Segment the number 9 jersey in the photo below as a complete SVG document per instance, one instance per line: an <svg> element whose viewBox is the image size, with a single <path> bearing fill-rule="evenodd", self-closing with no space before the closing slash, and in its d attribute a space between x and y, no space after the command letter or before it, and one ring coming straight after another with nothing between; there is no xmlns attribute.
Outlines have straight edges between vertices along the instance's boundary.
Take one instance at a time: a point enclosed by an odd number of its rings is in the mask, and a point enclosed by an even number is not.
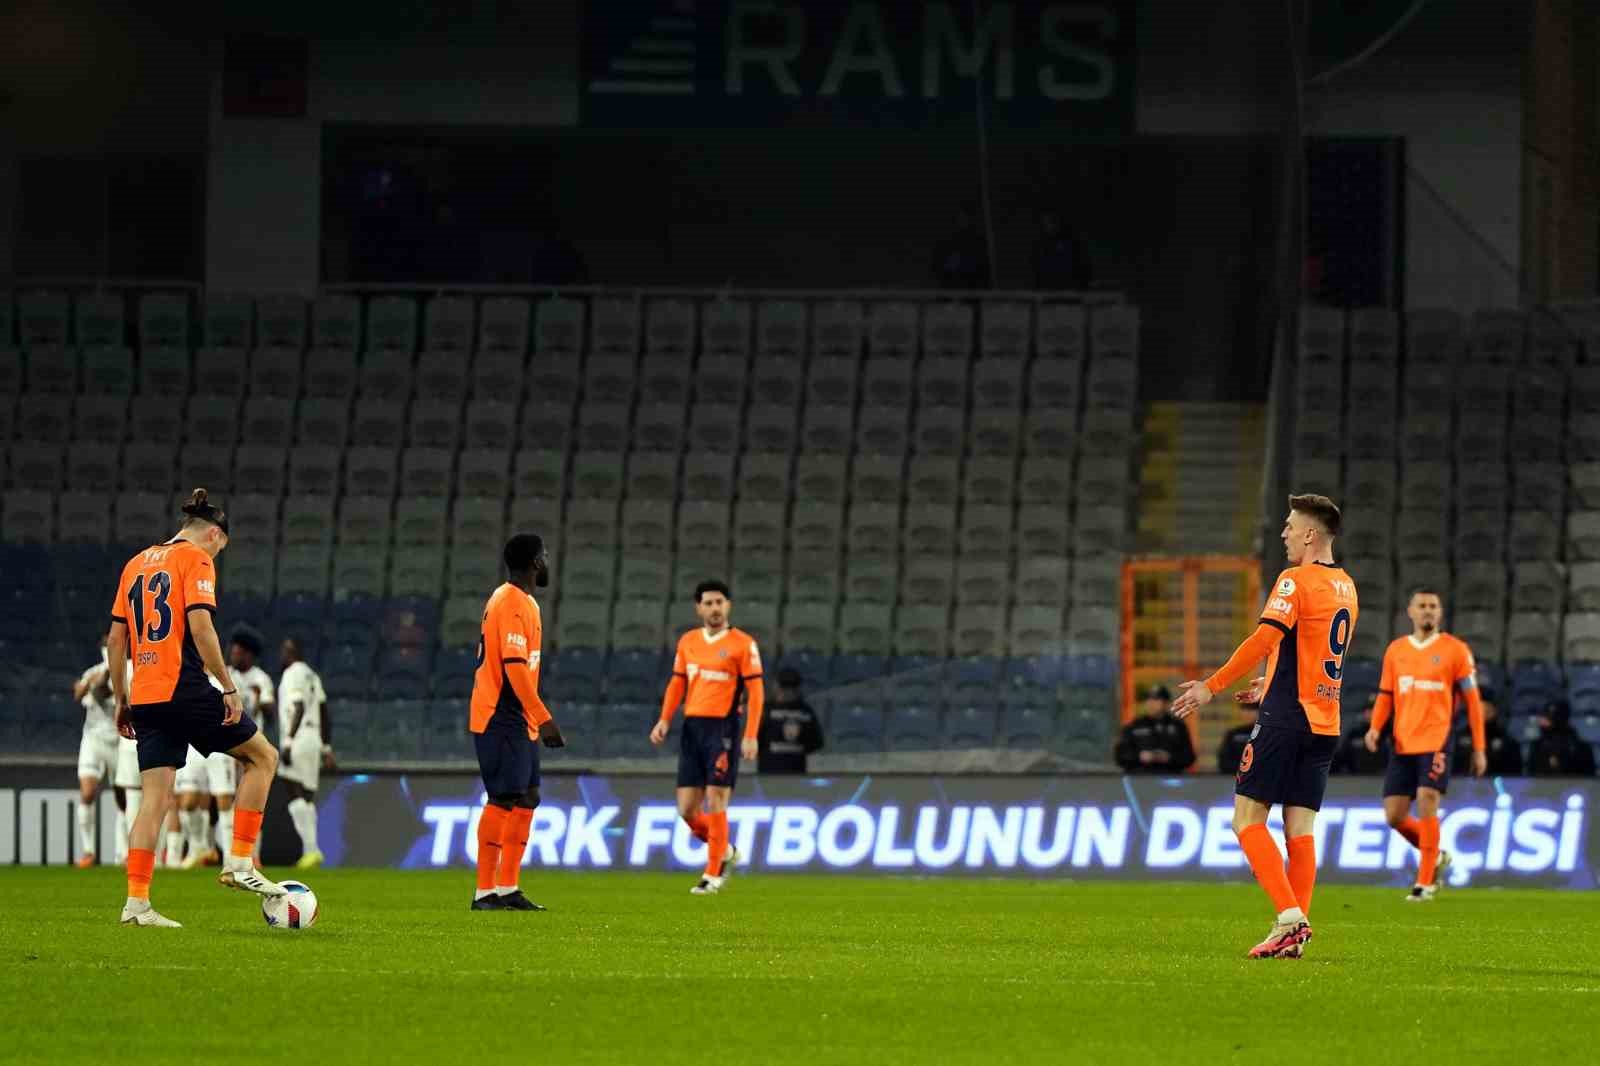
<svg viewBox="0 0 1600 1066"><path fill-rule="evenodd" d="M1324 563L1312 563L1284 569L1274 584L1259 620L1283 631L1284 637L1267 661L1267 685L1259 711L1260 724L1330 736L1341 734L1340 701L1343 659L1357 621L1359 606L1354 580L1339 566Z"/></svg>
<svg viewBox="0 0 1600 1066"><path fill-rule="evenodd" d="M112 621L128 625L128 655L134 671L129 705L161 704L191 696L206 698L214 692L186 621L192 610L215 611L215 567L212 558L202 549L188 541L177 540L143 550L125 564L111 612Z"/></svg>

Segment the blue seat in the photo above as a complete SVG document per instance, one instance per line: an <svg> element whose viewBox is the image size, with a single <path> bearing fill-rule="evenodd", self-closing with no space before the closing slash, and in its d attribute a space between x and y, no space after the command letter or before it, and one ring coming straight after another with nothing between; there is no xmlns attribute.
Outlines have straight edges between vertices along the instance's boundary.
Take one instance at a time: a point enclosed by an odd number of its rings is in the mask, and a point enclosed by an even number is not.
<svg viewBox="0 0 1600 1066"><path fill-rule="evenodd" d="M659 649L623 649L613 651L605 668L608 678L613 681L622 678L641 679L658 685L670 668L670 663Z"/></svg>
<svg viewBox="0 0 1600 1066"><path fill-rule="evenodd" d="M333 741L336 749L344 759L370 757L369 738L371 724L375 716L374 704L364 698L351 698L339 702L332 710ZM334 694L329 690L330 699Z"/></svg>
<svg viewBox="0 0 1600 1066"><path fill-rule="evenodd" d="M894 707L886 713L887 750L898 752L943 750L944 738L937 708L925 705L905 704Z"/></svg>
<svg viewBox="0 0 1600 1066"><path fill-rule="evenodd" d="M459 696L465 698L471 691L477 666L476 648L441 648L434 659L430 690L436 699L440 698L449 699Z"/></svg>
<svg viewBox="0 0 1600 1066"><path fill-rule="evenodd" d="M385 602L377 598L354 592L336 600L331 604L330 613L332 622L337 626L350 625L363 625L373 629L377 628L383 613Z"/></svg>
<svg viewBox="0 0 1600 1066"><path fill-rule="evenodd" d="M1564 684L1559 670L1553 664L1541 662L1522 662L1514 668L1511 679L1513 713L1518 715L1538 713L1549 700L1558 699L1564 693Z"/></svg>
<svg viewBox="0 0 1600 1066"><path fill-rule="evenodd" d="M403 597L387 601L381 615L379 629L383 639L388 645L431 646L438 629L439 607L435 600L422 597Z"/></svg>
<svg viewBox="0 0 1600 1066"><path fill-rule="evenodd" d="M906 701L933 704L939 703L945 698L945 658L920 655L907 655L894 657L890 662L889 671L895 696Z"/></svg>
<svg viewBox="0 0 1600 1066"><path fill-rule="evenodd" d="M1000 734L1003 747L1024 750L1053 748L1060 734L1059 717L1056 708L1036 706L1008 706L1004 713Z"/></svg>
<svg viewBox="0 0 1600 1066"><path fill-rule="evenodd" d="M947 673L947 679L958 699L968 699L997 692L1000 687L1002 660L984 656L971 656L951 660Z"/></svg>
<svg viewBox="0 0 1600 1066"><path fill-rule="evenodd" d="M386 760L414 760L423 756L422 740L427 704L420 700L388 700L376 705L369 731L369 747L374 758Z"/></svg>
<svg viewBox="0 0 1600 1066"><path fill-rule="evenodd" d="M423 758L429 760L471 760L475 758L475 749L468 730L469 718L469 701L464 697L457 699L435 699L426 704L425 719L421 733Z"/></svg>
<svg viewBox="0 0 1600 1066"><path fill-rule="evenodd" d="M1106 656L1070 656L1065 663L1063 679L1068 686L1108 688L1114 683L1116 675L1116 661L1110 657Z"/></svg>
<svg viewBox="0 0 1600 1066"><path fill-rule="evenodd" d="M988 748L996 746L1000 715L992 706L968 706L948 708L944 716L943 734L947 741L947 746L954 749L967 749Z"/></svg>
<svg viewBox="0 0 1600 1066"><path fill-rule="evenodd" d="M1476 666L1480 686L1502 696L1508 694L1508 675L1505 669L1499 664L1478 660Z"/></svg>
<svg viewBox="0 0 1600 1066"><path fill-rule="evenodd" d="M273 616L276 628L286 637L295 636L303 641L321 632L330 613L328 604L322 597L303 594L279 596L273 603Z"/></svg>
<svg viewBox="0 0 1600 1066"><path fill-rule="evenodd" d="M851 754L882 751L884 747L884 716L881 705L850 702L835 704L830 716L828 751L841 754Z"/></svg>
<svg viewBox="0 0 1600 1066"><path fill-rule="evenodd" d="M658 750L649 741L649 734L659 709L646 704L606 704L599 707L595 727L595 736L600 739L600 748L606 757L651 758L658 756ZM675 738L662 746L661 752L670 752L674 758L678 749ZM674 732L682 728L681 717L674 727Z"/></svg>
<svg viewBox="0 0 1600 1066"><path fill-rule="evenodd" d="M841 654L834 656L831 672L831 684L839 686L877 680L884 676L886 661L882 656L863 654Z"/></svg>
<svg viewBox="0 0 1600 1066"><path fill-rule="evenodd" d="M384 653L378 663L376 677L376 690L380 699L399 700L419 700L427 690L427 679L430 673L431 657L425 648L410 646L398 646Z"/></svg>
<svg viewBox="0 0 1600 1066"><path fill-rule="evenodd" d="M606 668L606 652L600 649L573 647L565 647L551 659L547 681L552 698L569 702L597 703L601 700Z"/></svg>
<svg viewBox="0 0 1600 1066"><path fill-rule="evenodd" d="M50 550L38 545L0 545L0 573L6 574L7 584L20 591L25 590L36 595L48 589L51 583ZM125 558L131 557L134 551L130 550ZM116 575L112 575L113 582Z"/></svg>
<svg viewBox="0 0 1600 1066"><path fill-rule="evenodd" d="M1574 714L1600 714L1600 666L1592 665L1569 665L1567 672L1567 696L1572 705Z"/></svg>
<svg viewBox="0 0 1600 1066"><path fill-rule="evenodd" d="M365 699L369 694L372 677L373 655L370 650L348 646L335 646L324 654L320 671L329 699Z"/></svg>
<svg viewBox="0 0 1600 1066"><path fill-rule="evenodd" d="M814 689L821 689L832 683L831 656L816 652L802 649L794 651L787 651L780 657L778 670L792 669L799 673L804 686ZM775 682L775 673L769 680L769 684Z"/></svg>
<svg viewBox="0 0 1600 1066"><path fill-rule="evenodd" d="M66 587L89 587L103 590L109 586L114 586L121 568L128 557L114 558L103 546L80 544L59 544L50 552L51 578L54 584Z"/></svg>

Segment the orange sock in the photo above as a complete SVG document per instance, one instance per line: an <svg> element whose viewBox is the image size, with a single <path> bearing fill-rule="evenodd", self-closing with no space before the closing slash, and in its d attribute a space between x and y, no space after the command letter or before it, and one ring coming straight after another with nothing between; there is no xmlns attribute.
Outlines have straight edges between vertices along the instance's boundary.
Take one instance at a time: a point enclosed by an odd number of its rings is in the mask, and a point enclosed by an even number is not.
<svg viewBox="0 0 1600 1066"><path fill-rule="evenodd" d="M495 887L500 888L514 888L518 885L519 873L529 837L534 810L526 807L515 807L505 816Z"/></svg>
<svg viewBox="0 0 1600 1066"><path fill-rule="evenodd" d="M1247 827L1238 834L1240 844L1258 881L1269 896L1278 914L1299 906L1285 870L1284 858L1264 824L1254 824Z"/></svg>
<svg viewBox="0 0 1600 1066"><path fill-rule="evenodd" d="M148 899L155 861L155 854L153 850L147 849L131 848L128 853L126 871L127 869L128 897L138 899Z"/></svg>
<svg viewBox="0 0 1600 1066"><path fill-rule="evenodd" d="M709 823L708 846L708 861L706 869L707 876L716 877L721 875L724 856L728 846L729 834L728 819L725 811L704 816Z"/></svg>
<svg viewBox="0 0 1600 1066"><path fill-rule="evenodd" d="M1308 916L1316 878L1316 858L1314 837L1308 834L1287 839L1288 862L1287 875L1300 909Z"/></svg>
<svg viewBox="0 0 1600 1066"><path fill-rule="evenodd" d="M500 859L505 822L511 812L492 804L487 804L482 808L477 833L478 854L477 859L477 889L482 892L490 892L494 889L498 864Z"/></svg>
<svg viewBox="0 0 1600 1066"><path fill-rule="evenodd" d="M1417 818L1408 815L1399 825L1393 827L1395 831L1405 838L1414 847L1421 847L1420 839L1421 824Z"/></svg>
<svg viewBox="0 0 1600 1066"><path fill-rule="evenodd" d="M1431 884L1434 878L1439 852L1440 829L1438 816L1420 818L1420 863L1417 884L1422 885Z"/></svg>
<svg viewBox="0 0 1600 1066"><path fill-rule="evenodd" d="M235 808L234 815L233 837L230 848L230 856L251 858L258 837L263 818L263 811Z"/></svg>
<svg viewBox="0 0 1600 1066"><path fill-rule="evenodd" d="M708 816L702 813L697 813L692 816L684 819L694 837L704 843L709 840L710 826Z"/></svg>

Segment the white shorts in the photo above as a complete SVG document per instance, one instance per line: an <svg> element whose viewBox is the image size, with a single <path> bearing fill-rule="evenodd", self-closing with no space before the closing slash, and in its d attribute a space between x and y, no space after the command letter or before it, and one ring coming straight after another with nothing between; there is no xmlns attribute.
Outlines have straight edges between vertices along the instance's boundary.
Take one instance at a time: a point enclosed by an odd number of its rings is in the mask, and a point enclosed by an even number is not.
<svg viewBox="0 0 1600 1066"><path fill-rule="evenodd" d="M202 756L190 747L185 765L178 770L174 782L174 790L179 793L207 793L213 795L233 795L235 791L236 773L236 761L225 752L216 752L209 756Z"/></svg>
<svg viewBox="0 0 1600 1066"><path fill-rule="evenodd" d="M320 735L302 730L284 746L287 759L280 759L278 773L279 777L299 784L308 791L316 792L319 784L322 755L322 744Z"/></svg>
<svg viewBox="0 0 1600 1066"><path fill-rule="evenodd" d="M118 736L118 754L114 784L118 787L136 789L141 788L141 775L138 762L137 741Z"/></svg>
<svg viewBox="0 0 1600 1066"><path fill-rule="evenodd" d="M85 730L81 738L78 762L78 777L112 782L118 764L118 742L122 739L116 734Z"/></svg>

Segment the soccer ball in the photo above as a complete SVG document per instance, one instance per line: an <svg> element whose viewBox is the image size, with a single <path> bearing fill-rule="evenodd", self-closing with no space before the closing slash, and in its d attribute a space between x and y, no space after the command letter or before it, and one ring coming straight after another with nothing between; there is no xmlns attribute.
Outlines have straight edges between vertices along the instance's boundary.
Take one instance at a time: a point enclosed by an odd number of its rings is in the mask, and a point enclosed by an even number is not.
<svg viewBox="0 0 1600 1066"><path fill-rule="evenodd" d="M262 914L268 926L277 929L302 930L314 926L319 914L319 906L316 896L306 884L295 881L284 881L280 884L287 890L287 894L279 897L264 897L262 901Z"/></svg>

